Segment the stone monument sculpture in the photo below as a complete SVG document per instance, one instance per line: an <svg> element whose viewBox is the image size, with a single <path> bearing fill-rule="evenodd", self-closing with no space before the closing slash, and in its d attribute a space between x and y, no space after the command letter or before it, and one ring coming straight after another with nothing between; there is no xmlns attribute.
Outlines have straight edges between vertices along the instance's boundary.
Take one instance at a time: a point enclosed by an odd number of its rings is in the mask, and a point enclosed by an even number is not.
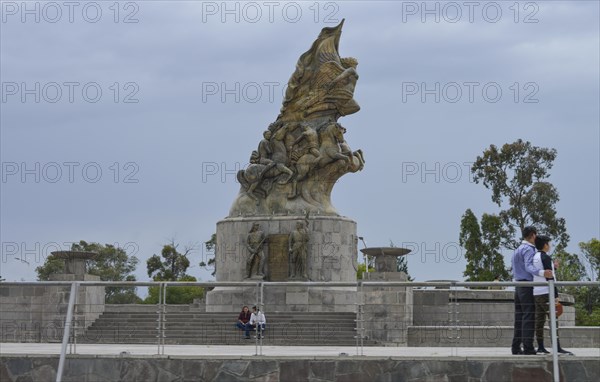
<svg viewBox="0 0 600 382"><path fill-rule="evenodd" d="M257 145L249 148L249 165L237 173L240 189L232 204L227 217L217 223L216 266L216 281L238 281L263 278L268 281L325 281L352 282L356 280L357 256L356 223L338 213L331 201L331 192L337 181L345 174L358 172L363 169L365 161L361 150L352 150L345 137L346 128L338 122L340 117L356 113L360 108L354 98L358 61L353 58L342 58L339 53L339 46L344 20L337 26L323 28L309 50L301 55L289 80L283 102L276 119L256 131L263 131ZM356 290L341 288L308 289L290 285L286 287L265 289L264 304L270 310L354 311ZM218 287L207 294L207 311L234 311L249 301L242 301L244 294L231 287ZM255 292L247 291L253 297Z"/></svg>
<svg viewBox="0 0 600 382"><path fill-rule="evenodd" d="M338 48L343 22L332 28L324 28L310 49L301 56L289 81L282 107L276 121L270 124L256 150L251 153L249 166L237 174L241 186L240 191L231 208L229 216L285 214L303 214L307 211L313 214L338 215L330 199L333 186L340 177L349 172L357 172L364 167L364 158L361 150L352 151L344 138L345 128L336 121L341 117L357 112L360 108L352 97L358 76L356 69L358 62L353 58L340 58Z"/></svg>
<svg viewBox="0 0 600 382"><path fill-rule="evenodd" d="M255 222L247 236L246 244L249 255L246 262L246 266L247 278L263 278L265 274L265 269L266 261L263 248L264 243L266 238L263 231L260 228L260 224Z"/></svg>
<svg viewBox="0 0 600 382"><path fill-rule="evenodd" d="M298 222L296 225L296 229L290 234L289 241L289 252L291 264L291 268L290 277L293 279L299 279L308 280L306 269L309 235L307 230L305 227L303 222Z"/></svg>

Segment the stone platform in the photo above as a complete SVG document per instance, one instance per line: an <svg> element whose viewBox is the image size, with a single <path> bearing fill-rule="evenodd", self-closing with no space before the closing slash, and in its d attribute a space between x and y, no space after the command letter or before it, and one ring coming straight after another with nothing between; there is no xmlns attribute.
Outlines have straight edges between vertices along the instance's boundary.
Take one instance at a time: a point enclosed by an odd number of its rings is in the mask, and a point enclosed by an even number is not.
<svg viewBox="0 0 600 382"><path fill-rule="evenodd" d="M463 381L497 382L530 381L552 382L552 358L548 356L507 356L509 349L479 348L364 348L363 355L357 355L356 347L263 347L262 355L256 356L257 346L165 346L165 355L158 356L156 346L122 345L77 345L78 354L67 356L63 381L150 381L316 381L322 382L345 381ZM60 344L0 344L0 380L10 382L25 380L42 381L55 381ZM577 355L573 357L560 357L559 363L562 381L590 382L600 380L600 349L573 349Z"/></svg>

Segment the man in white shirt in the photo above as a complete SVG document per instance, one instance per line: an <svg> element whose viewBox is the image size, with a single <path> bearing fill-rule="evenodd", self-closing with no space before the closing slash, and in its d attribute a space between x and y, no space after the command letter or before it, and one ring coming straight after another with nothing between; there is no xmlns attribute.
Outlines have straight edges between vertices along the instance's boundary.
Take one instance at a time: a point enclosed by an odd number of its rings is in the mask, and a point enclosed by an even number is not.
<svg viewBox="0 0 600 382"><path fill-rule="evenodd" d="M252 328L256 328L257 334L257 338L264 338L264 332L266 323L266 319L265 315L255 305L252 309L253 311L248 324Z"/></svg>

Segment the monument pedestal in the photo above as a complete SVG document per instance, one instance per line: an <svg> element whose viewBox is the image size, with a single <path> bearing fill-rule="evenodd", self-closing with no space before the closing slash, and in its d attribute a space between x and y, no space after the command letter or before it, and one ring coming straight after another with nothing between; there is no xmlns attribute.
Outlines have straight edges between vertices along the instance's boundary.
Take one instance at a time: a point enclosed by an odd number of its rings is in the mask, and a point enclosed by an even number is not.
<svg viewBox="0 0 600 382"><path fill-rule="evenodd" d="M355 282L357 266L357 246L356 223L348 218L336 216L311 216L307 219L303 216L258 216L250 217L227 218L217 223L217 247L215 253L216 281L257 281L255 277L247 278L247 263L250 253L246 246L247 235L254 223L258 223L266 238L263 248L264 253L267 258L264 281L308 281ZM335 287L279 286L264 287L263 302L265 311L325 311L340 312L355 311L356 287ZM207 293L206 311L239 311L243 305L255 304L257 300L256 287L218 287ZM309 237L306 263L308 279L291 278L291 269L293 265L289 256L288 245L289 234L295 229L297 222L307 222Z"/></svg>
<svg viewBox="0 0 600 382"><path fill-rule="evenodd" d="M408 340L408 329L413 323L413 287L383 286L363 286L363 312L362 316L366 338L377 341L380 345L398 346L406 345ZM407 275L403 272L364 272L364 281L378 281L401 282L409 281Z"/></svg>
<svg viewBox="0 0 600 382"><path fill-rule="evenodd" d="M88 327L104 312L106 291L104 286L81 286L80 284L77 296L75 309L73 313L73 319L76 323L75 327L78 335L83 334ZM99 254L93 252L73 251L56 251L51 253L54 257L64 259L65 265L63 273L51 274L49 280L54 281L100 281L100 277L95 275L88 274L86 268L86 261L93 259ZM58 287L62 288L63 300L65 304L57 309L62 315L66 314L69 299L70 287Z"/></svg>

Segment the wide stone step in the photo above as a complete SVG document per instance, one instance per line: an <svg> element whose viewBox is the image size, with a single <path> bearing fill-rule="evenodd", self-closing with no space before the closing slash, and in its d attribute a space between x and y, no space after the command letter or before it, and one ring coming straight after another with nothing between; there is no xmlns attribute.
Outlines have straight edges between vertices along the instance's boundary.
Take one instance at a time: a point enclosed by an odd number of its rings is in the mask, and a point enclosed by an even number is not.
<svg viewBox="0 0 600 382"><path fill-rule="evenodd" d="M271 317L281 319L290 319L294 318L303 319L315 319L319 320L328 319L345 319L353 317L357 317L355 313L342 314L338 313L339 314L323 314L319 315L311 314L267 314L267 317ZM165 315L169 317L202 319L203 318L234 319L238 318L236 314L217 314L209 313L205 314L193 313L174 313L166 312ZM117 317L130 318L147 318L159 316L159 312L145 313L108 313L104 312L101 316L109 318Z"/></svg>
<svg viewBox="0 0 600 382"><path fill-rule="evenodd" d="M279 317L267 316L267 322L335 322L354 322L357 316L337 318L329 318L321 319L312 317L308 318L296 317ZM237 317L178 317L174 317L166 315L162 318L172 322L222 322L224 323L229 322L237 322ZM109 317L102 315L97 320L116 322L130 321L135 320L135 322L153 322L159 319L159 315L141 318L119 317Z"/></svg>
<svg viewBox="0 0 600 382"><path fill-rule="evenodd" d="M356 331L354 326L335 327L331 326L272 326L267 325L267 330L280 333L353 333ZM108 333L148 333L152 335L157 334L158 327L144 327L122 326L120 327L94 327L88 328L87 333L93 333L97 332ZM231 325L226 327L211 327L193 328L171 327L166 327L164 331L169 333L203 334L211 332L220 333L225 333L234 332L238 330Z"/></svg>
<svg viewBox="0 0 600 382"><path fill-rule="evenodd" d="M334 341L302 341L296 340L292 341L288 340L270 340L266 337L263 341L263 346L347 346L351 347L356 345L356 340L342 341L338 340ZM173 340L171 339L165 339L165 345L246 345L255 346L255 339L253 338L246 340L242 339L235 341L227 341L217 340L211 341L180 339ZM94 341L95 344L143 344L155 346L157 345L157 340L149 341L145 340L127 339L122 341ZM364 342L363 346L375 346L375 343L371 342ZM85 342L77 342L80 343L87 343Z"/></svg>
<svg viewBox="0 0 600 382"><path fill-rule="evenodd" d="M278 312L267 314L267 336L262 344L308 346L312 345L351 346L356 345L356 313L319 312L315 313ZM164 316L165 335L165 344L245 344L253 341L243 339L243 332L235 328L238 313L222 312L193 312L177 310L167 312ZM152 344L157 343L159 313L152 307L143 307L144 311L135 311L131 305L123 311L116 311L117 306L111 306L109 311L104 312L77 340L81 343L141 343Z"/></svg>
<svg viewBox="0 0 600 382"><path fill-rule="evenodd" d="M288 324L266 324L270 328L292 328L315 329L325 329L330 330L334 328L337 330L353 330L355 327L354 323L340 323L333 325L322 324L322 323L312 325L304 323ZM102 322L104 323L95 323L87 330L114 330L118 329L123 330L125 329L138 331L139 330L156 330L158 323L150 324L136 324L128 323L122 324L108 323ZM204 330L217 330L221 331L226 330L231 330L235 328L234 324L230 323L221 325L205 325L199 324L179 325L166 323L164 327L168 330L191 330L195 331Z"/></svg>

